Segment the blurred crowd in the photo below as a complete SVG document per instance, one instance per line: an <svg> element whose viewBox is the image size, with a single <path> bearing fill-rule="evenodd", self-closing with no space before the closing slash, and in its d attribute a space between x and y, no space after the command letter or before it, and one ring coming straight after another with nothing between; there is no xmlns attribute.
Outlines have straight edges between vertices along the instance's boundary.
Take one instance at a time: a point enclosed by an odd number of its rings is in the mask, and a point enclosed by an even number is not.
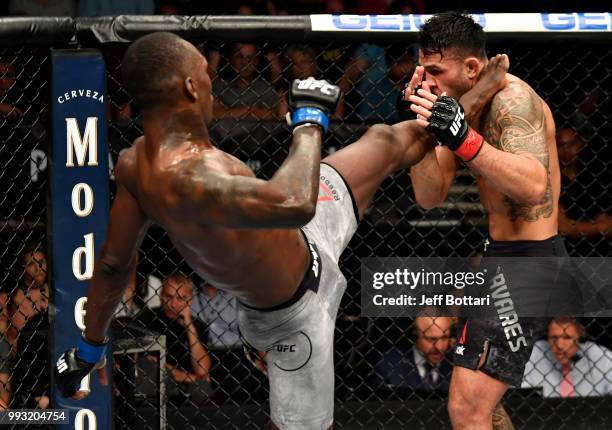
<svg viewBox="0 0 612 430"><path fill-rule="evenodd" d="M240 404L265 399L264 377L249 364L242 352L242 343L237 321L237 304L235 299L199 278L175 271L160 279L152 275L145 275L137 269L133 273L115 314L113 325L115 341L121 340L121 333L127 329L137 330L158 340L160 335L165 337L165 379L167 402L176 407L199 407L211 404ZM452 350L455 343L457 320L434 307L427 307L414 319L377 319L369 322L357 316L344 316L337 327L344 342L336 345L336 365L343 397L366 400L396 400L418 398L443 398L447 395L452 371ZM24 246L15 270L20 282L11 292L0 292L0 408L50 408L50 397L48 352L50 297L47 259L42 244ZM594 340L581 320L568 316L550 318L546 338L537 342L525 372L521 389L535 389L544 397L581 397L612 395L612 351ZM129 410L158 397L159 352L142 352L115 356L113 385L122 426L133 428L135 416ZM351 330L365 325L369 327L357 339L351 339Z"/></svg>

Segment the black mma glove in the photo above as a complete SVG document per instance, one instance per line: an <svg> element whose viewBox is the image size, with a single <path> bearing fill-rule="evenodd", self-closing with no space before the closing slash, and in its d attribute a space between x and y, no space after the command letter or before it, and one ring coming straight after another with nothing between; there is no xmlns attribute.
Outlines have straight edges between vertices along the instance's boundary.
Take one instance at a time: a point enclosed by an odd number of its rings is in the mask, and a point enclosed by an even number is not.
<svg viewBox="0 0 612 430"><path fill-rule="evenodd" d="M55 382L63 397L72 397L76 392L81 383L81 380L93 370L96 364L104 359L107 344L93 344L81 337L77 347L70 348L59 357L55 367Z"/></svg>
<svg viewBox="0 0 612 430"><path fill-rule="evenodd" d="M294 128L302 124L310 123L319 125L323 132L327 131L329 123L328 115L334 112L337 106L341 93L339 87L331 84L325 80L317 80L311 77L303 80L297 79L293 81L289 93L290 125Z"/></svg>
<svg viewBox="0 0 612 430"><path fill-rule="evenodd" d="M466 162L473 160L478 154L484 142L484 138L467 124L462 107L456 100L448 96L439 96L431 109L431 114L427 129L435 135L439 144L445 146L454 151L457 156Z"/></svg>

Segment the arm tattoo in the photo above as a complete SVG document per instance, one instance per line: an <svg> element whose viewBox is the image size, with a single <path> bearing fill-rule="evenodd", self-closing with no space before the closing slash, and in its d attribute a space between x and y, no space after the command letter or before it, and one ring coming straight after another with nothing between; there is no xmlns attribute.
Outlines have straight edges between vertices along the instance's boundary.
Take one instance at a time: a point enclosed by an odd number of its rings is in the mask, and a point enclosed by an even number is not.
<svg viewBox="0 0 612 430"><path fill-rule="evenodd" d="M510 82L507 87L496 96L489 113L483 122L483 133L486 140L498 149L507 152L517 154L529 154L536 158L544 167L547 172L546 192L539 204L533 205L516 202L505 195L504 203L508 209L508 215L511 221L521 220L534 222L543 217L550 217L553 211L552 190L549 168L549 154L548 143L546 139L546 121L544 109L541 101L534 91L521 82Z"/></svg>
<svg viewBox="0 0 612 430"><path fill-rule="evenodd" d="M498 403L493 412L492 419L492 426L493 430L516 430L509 416L501 404L502 403Z"/></svg>

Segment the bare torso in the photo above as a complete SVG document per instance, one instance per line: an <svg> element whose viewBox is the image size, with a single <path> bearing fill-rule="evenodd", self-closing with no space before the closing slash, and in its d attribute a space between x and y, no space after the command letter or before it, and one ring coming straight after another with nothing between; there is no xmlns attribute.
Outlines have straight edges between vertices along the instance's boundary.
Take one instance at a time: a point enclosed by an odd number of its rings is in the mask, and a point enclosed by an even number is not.
<svg viewBox="0 0 612 430"><path fill-rule="evenodd" d="M524 122L536 136L544 131L548 152L547 170L548 174L546 193L538 205L532 205L515 202L489 185L485 179L478 175L477 180L481 201L489 217L489 235L495 240L513 241L520 240L544 240L558 233L558 205L560 190L560 173L555 138L555 125L550 109L544 101L523 81L512 75L507 75L508 85L493 98L490 111L484 115L481 121L480 131L489 143L499 149L504 150L500 142L503 132L504 125L500 117L501 109L507 109L508 104L517 104L514 106L526 106L524 115L513 113L515 120ZM529 97L535 97L543 109L530 112L524 96L525 91L515 91L519 86L528 88Z"/></svg>
<svg viewBox="0 0 612 430"><path fill-rule="evenodd" d="M230 292L245 304L263 308L274 306L289 300L295 292L307 269L309 256L303 236L298 229L233 229L207 224L185 206L170 184L182 164L197 162L204 168L231 175L255 177L254 173L243 162L216 148L204 149L183 145L161 149L152 156L147 153L144 138L139 138L131 149L129 182L126 186L136 199L142 210L151 220L164 228L178 251L197 273L217 288Z"/></svg>

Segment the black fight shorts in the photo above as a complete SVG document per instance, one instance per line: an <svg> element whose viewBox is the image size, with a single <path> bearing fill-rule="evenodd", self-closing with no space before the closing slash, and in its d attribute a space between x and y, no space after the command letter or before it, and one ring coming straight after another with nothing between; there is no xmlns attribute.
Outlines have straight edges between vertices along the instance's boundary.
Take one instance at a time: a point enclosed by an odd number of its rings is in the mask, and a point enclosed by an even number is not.
<svg viewBox="0 0 612 430"><path fill-rule="evenodd" d="M529 359L535 342L544 336L549 319L548 315L552 308L559 308L558 304L552 303L550 299L569 302L567 295L572 286L566 281L558 263L560 257L568 257L560 235L541 241L488 241L480 268L487 268L488 288L487 293L491 293L493 304L482 316L471 316L460 320L457 332L457 341L454 352L454 363L459 366L475 370L477 369L498 380L512 386L520 386L526 364ZM514 310L519 307L525 311Z"/></svg>

